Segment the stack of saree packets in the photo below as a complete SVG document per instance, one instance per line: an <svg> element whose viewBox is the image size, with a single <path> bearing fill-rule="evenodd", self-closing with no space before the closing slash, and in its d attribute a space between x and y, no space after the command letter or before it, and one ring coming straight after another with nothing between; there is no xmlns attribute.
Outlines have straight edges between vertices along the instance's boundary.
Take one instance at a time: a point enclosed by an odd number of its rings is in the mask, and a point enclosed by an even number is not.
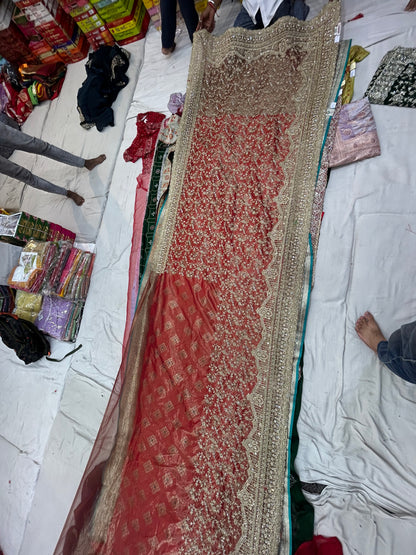
<svg viewBox="0 0 416 555"><path fill-rule="evenodd" d="M84 305L84 301L78 301L63 299L59 297L51 296L44 296L42 307L35 323L39 329L50 336L62 341L75 341L79 330Z"/></svg>
<svg viewBox="0 0 416 555"><path fill-rule="evenodd" d="M53 266L56 258L59 247L57 243L30 240L23 249L19 259L19 263L12 271L8 280L8 285L16 289L32 293L40 293L48 273Z"/></svg>
<svg viewBox="0 0 416 555"><path fill-rule="evenodd" d="M22 251L19 263L10 274L8 285L18 290L33 294L40 294L43 298L42 305L35 321L36 326L49 335L57 339L67 341L75 341L79 330L84 305L88 291L95 257L94 253L88 252L74 246L72 241L42 242L31 240Z"/></svg>
<svg viewBox="0 0 416 555"><path fill-rule="evenodd" d="M95 255L90 252L83 251L77 248L72 248L70 252L64 268L54 288L57 295L69 299L81 299L85 300L89 286Z"/></svg>

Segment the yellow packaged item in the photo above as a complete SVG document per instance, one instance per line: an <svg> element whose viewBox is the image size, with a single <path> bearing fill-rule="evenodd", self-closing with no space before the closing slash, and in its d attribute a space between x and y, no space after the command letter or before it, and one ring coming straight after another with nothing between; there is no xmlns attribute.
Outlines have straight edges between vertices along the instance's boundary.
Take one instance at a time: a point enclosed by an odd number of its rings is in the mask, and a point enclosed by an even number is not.
<svg viewBox="0 0 416 555"><path fill-rule="evenodd" d="M42 305L43 298L41 294L29 293L25 291L18 290L16 293L14 314L19 317L34 323L41 309Z"/></svg>

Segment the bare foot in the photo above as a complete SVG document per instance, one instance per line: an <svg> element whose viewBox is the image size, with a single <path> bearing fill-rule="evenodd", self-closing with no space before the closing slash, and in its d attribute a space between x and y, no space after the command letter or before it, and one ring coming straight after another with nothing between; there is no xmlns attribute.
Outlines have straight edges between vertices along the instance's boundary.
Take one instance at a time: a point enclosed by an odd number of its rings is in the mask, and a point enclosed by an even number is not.
<svg viewBox="0 0 416 555"><path fill-rule="evenodd" d="M170 55L174 51L176 47L176 43L174 43L172 47L166 48L162 47L162 54L168 56L166 55Z"/></svg>
<svg viewBox="0 0 416 555"><path fill-rule="evenodd" d="M382 341L386 341L386 340L372 314L367 311L363 315L359 317L355 325L355 329L358 335L363 342L371 349L376 353L378 344Z"/></svg>
<svg viewBox="0 0 416 555"><path fill-rule="evenodd" d="M86 168L90 171L100 164L106 159L106 155L102 154L92 159L85 160L84 167Z"/></svg>
<svg viewBox="0 0 416 555"><path fill-rule="evenodd" d="M84 203L85 199L83 197L76 193L72 191L68 190L66 194L67 197L72 199L78 206L80 206Z"/></svg>

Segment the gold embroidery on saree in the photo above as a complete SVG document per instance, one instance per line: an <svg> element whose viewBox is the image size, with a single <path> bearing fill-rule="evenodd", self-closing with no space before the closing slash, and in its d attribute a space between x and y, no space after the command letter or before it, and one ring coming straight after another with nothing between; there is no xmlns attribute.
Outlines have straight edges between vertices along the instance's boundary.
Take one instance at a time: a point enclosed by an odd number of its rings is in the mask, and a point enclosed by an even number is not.
<svg viewBox="0 0 416 555"><path fill-rule="evenodd" d="M230 29L223 37L215 38L203 32L195 35L186 102L175 158L167 208L157 245L148 264L154 274L171 273L204 280L210 283L218 299L213 353L210 358L206 402L202 409L198 443L200 448L194 461L196 477L189 491L188 517L176 525L183 531L182 553L278 553L283 517L290 399L297 334L312 204L327 105L337 51L334 41L334 30L339 18L339 2L331 2L315 20L304 23L287 17L268 29L258 32ZM121 460L107 472L107 487L119 491ZM130 433L134 416L131 412L120 425ZM102 498L110 515L114 505L114 494ZM98 516L96 524L102 532L108 524L108 517ZM245 191L244 178L254 186ZM258 156L253 166L253 151ZM149 541L157 546L157 537Z"/></svg>

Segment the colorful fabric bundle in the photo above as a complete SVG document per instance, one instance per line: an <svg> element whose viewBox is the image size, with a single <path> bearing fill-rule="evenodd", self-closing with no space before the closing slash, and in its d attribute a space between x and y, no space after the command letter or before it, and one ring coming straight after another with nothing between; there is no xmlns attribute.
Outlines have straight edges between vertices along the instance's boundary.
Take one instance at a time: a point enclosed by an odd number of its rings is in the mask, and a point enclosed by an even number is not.
<svg viewBox="0 0 416 555"><path fill-rule="evenodd" d="M62 341L74 341L78 333L84 303L82 302L67 300L51 296L45 296L42 307L35 323L38 328L49 336Z"/></svg>
<svg viewBox="0 0 416 555"><path fill-rule="evenodd" d="M43 293L49 295L54 293L58 285L63 271L68 260L70 254L73 247L72 242L68 241L60 241L59 244L59 252L55 261L54 267L48 276L48 278L44 283L43 289Z"/></svg>
<svg viewBox="0 0 416 555"><path fill-rule="evenodd" d="M49 241L60 241L62 240L69 241L72 243L75 241L76 235L75 233L55 223L49 222L49 232L48 236L46 240Z"/></svg>
<svg viewBox="0 0 416 555"><path fill-rule="evenodd" d="M78 333L84 305L90 282L95 255L74 247L72 241L48 242L40 242L32 240L27 243L20 256L19 263L12 271L8 280L8 284L17 289L15 314L21 318L35 323L43 331L54 338L65 341L74 341ZM12 311L15 302L10 297L10 287L5 287L0 290L0 306L3 305L2 311Z"/></svg>
<svg viewBox="0 0 416 555"><path fill-rule="evenodd" d="M28 240L33 239L40 241L50 241L69 240L74 243L75 237L75 233L61 226L34 216L25 212L20 212L13 214L9 214L5 211L0 211L0 235L2 240L11 243L23 246Z"/></svg>
<svg viewBox="0 0 416 555"><path fill-rule="evenodd" d="M8 280L8 284L14 288L36 293L40 290L42 279L45 273L45 262L50 259L49 249L52 244L32 240L27 243L20 256L19 263L12 271Z"/></svg>
<svg viewBox="0 0 416 555"><path fill-rule="evenodd" d="M176 143L181 118L177 115L173 115L165 120L163 123L158 136L153 158L147 205L143 223L141 252L140 259L140 269L139 282L144 272L153 241L158 215L158 205L161 195L159 192L163 183L165 193L168 185L165 180L166 175L164 169L168 167L167 172L170 180L170 163L166 164L166 155L169 151L169 147Z"/></svg>
<svg viewBox="0 0 416 555"><path fill-rule="evenodd" d="M73 248L69 254L67 261L60 277L59 282L56 286L55 293L61 297L69 299L85 299L88 291L95 255L92 253Z"/></svg>
<svg viewBox="0 0 416 555"><path fill-rule="evenodd" d="M34 65L22 64L19 68L22 83L27 87L28 93L34 106L45 100L51 100L57 97L62 87L66 72L66 65L62 62L50 63L52 64Z"/></svg>
<svg viewBox="0 0 416 555"><path fill-rule="evenodd" d="M136 136L131 145L125 151L123 155L124 159L126 162L130 161L135 162L140 158L145 159L149 153L153 154L157 138L161 125L161 124L165 117L163 114L151 111L144 113L138 113L136 120L136 125L137 129Z"/></svg>
<svg viewBox="0 0 416 555"><path fill-rule="evenodd" d="M16 294L14 314L21 318L34 323L40 311L42 306L42 302L43 298L41 294L29 293L24 291L18 290Z"/></svg>
<svg viewBox="0 0 416 555"><path fill-rule="evenodd" d="M62 62L57 62L55 63L36 65L23 64L19 66L19 72L22 84L28 87L34 83L34 82L41 86L39 89L43 97L38 100L53 99L58 95L62 87L66 72L66 65Z"/></svg>
<svg viewBox="0 0 416 555"><path fill-rule="evenodd" d="M15 303L13 291L9 286L4 285L0 285L0 312L10 313L14 310Z"/></svg>
<svg viewBox="0 0 416 555"><path fill-rule="evenodd" d="M353 45L350 50L347 66L345 72L345 76L344 81L342 87L342 104L345 104L351 102L354 92L355 77L356 69L356 65L368 56L369 52L362 47L358 45Z"/></svg>
<svg viewBox="0 0 416 555"><path fill-rule="evenodd" d="M365 93L371 103L397 106L404 107L416 107L416 48L407 48L398 46L391 50L384 56Z"/></svg>
<svg viewBox="0 0 416 555"><path fill-rule="evenodd" d="M31 240L25 246L20 256L19 263L12 271L8 280L9 285L17 289L33 293L42 293L48 295L55 295L69 299L85 300L89 287L95 255L77 248L73 248L72 243L68 241L54 242L40 242Z"/></svg>
<svg viewBox="0 0 416 555"><path fill-rule="evenodd" d="M340 166L380 155L380 146L375 122L373 116L368 98L364 97L363 99L341 106L335 137L335 142L330 157L329 167L333 167Z"/></svg>

